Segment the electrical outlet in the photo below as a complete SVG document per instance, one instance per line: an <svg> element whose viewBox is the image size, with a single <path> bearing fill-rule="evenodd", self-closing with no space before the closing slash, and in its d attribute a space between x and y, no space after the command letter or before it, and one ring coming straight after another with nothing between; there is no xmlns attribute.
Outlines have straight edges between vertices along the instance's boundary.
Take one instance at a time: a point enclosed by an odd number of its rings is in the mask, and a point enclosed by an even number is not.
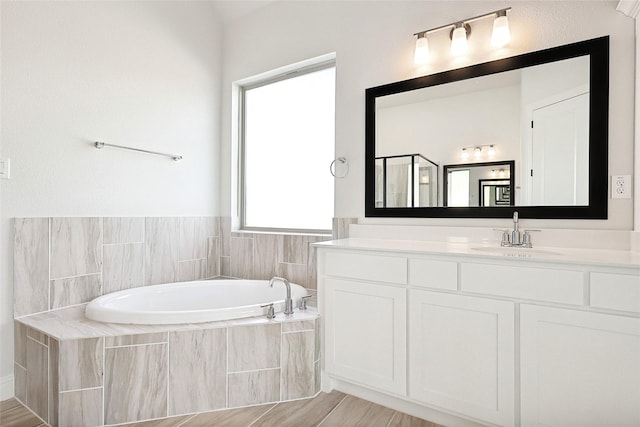
<svg viewBox="0 0 640 427"><path fill-rule="evenodd" d="M614 175L611 179L611 193L613 199L627 199L631 198L631 175Z"/></svg>
<svg viewBox="0 0 640 427"><path fill-rule="evenodd" d="M10 159L8 158L0 158L0 179L10 179Z"/></svg>

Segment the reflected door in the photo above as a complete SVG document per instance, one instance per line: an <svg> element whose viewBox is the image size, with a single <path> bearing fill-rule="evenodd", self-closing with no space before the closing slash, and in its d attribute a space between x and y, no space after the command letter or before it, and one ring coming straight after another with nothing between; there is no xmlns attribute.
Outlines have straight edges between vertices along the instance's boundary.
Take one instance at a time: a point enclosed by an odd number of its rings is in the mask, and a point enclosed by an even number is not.
<svg viewBox="0 0 640 427"><path fill-rule="evenodd" d="M587 93L534 110L532 128L532 168L530 172L531 192L530 205L542 206L588 205L589 172L588 167L589 135L589 94Z"/></svg>

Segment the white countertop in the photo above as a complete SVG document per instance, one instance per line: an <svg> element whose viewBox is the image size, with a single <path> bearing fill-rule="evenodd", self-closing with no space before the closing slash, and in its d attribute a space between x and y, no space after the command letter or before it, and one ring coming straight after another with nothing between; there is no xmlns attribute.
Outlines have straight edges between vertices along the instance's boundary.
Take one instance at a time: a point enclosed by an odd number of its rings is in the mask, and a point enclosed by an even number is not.
<svg viewBox="0 0 640 427"><path fill-rule="evenodd" d="M490 259L504 261L526 261L544 263L582 265L619 268L630 268L640 273L640 253L631 251L549 247L517 248L502 248L498 245L491 245L479 243L411 240L375 239L370 238L350 238L346 239L319 242L313 244L316 248L361 250L370 251L390 251L411 254L449 255L458 255L475 259Z"/></svg>

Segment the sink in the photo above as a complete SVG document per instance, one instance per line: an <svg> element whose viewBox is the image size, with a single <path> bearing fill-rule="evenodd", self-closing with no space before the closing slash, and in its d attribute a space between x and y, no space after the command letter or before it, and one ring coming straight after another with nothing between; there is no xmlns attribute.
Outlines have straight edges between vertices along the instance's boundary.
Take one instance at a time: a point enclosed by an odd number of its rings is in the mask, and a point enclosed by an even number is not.
<svg viewBox="0 0 640 427"><path fill-rule="evenodd" d="M470 247L471 250L499 255L510 256L525 257L538 255L555 256L563 255L561 252L547 249L530 248L512 247L501 247L482 246L478 247Z"/></svg>

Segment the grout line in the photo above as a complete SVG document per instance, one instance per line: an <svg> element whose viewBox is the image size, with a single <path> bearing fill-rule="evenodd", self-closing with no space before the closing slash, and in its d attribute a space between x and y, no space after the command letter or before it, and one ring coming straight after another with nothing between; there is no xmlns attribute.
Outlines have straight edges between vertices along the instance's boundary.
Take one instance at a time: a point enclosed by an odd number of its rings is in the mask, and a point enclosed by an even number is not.
<svg viewBox="0 0 640 427"><path fill-rule="evenodd" d="M228 375L234 374L251 373L255 372L268 371L282 369L279 367L274 367L272 368L266 368L250 370L243 371L239 371L227 372Z"/></svg>
<svg viewBox="0 0 640 427"><path fill-rule="evenodd" d="M393 415L387 424L386 427L389 427L395 418L398 414L398 411L394 411Z"/></svg>
<svg viewBox="0 0 640 427"><path fill-rule="evenodd" d="M69 390L65 390L59 391L59 395L60 394L75 392L89 390L101 389L104 387L102 386L94 386L96 387L91 387L76 389Z"/></svg>
<svg viewBox="0 0 640 427"><path fill-rule="evenodd" d="M43 343L32 337L27 335L26 338L29 339L34 342L48 349L49 347L48 345ZM26 368L25 369L26 371Z"/></svg>
<svg viewBox="0 0 640 427"><path fill-rule="evenodd" d="M341 405L348 396L348 395L345 394L345 395L335 407L318 423L317 427L320 427L331 414Z"/></svg>
<svg viewBox="0 0 640 427"><path fill-rule="evenodd" d="M196 414L193 414L186 419L181 422L180 423L176 425L176 427L180 427L184 425L188 422L195 418L198 414L199 413L194 413Z"/></svg>
<svg viewBox="0 0 640 427"><path fill-rule="evenodd" d="M102 410L100 415L102 424L106 424L106 381L107 377L106 366L106 338L103 337L102 342L102 367L101 365L102 371Z"/></svg>
<svg viewBox="0 0 640 427"><path fill-rule="evenodd" d="M253 425L259 420L264 417L275 408L279 405L279 403L275 403L268 409L249 424L248 425L247 427L249 427Z"/></svg>
<svg viewBox="0 0 640 427"><path fill-rule="evenodd" d="M102 271L98 271L96 272L83 274L68 276L58 277L54 278L50 278L50 281L54 281L67 279L71 279L83 277L99 275L102 275Z"/></svg>
<svg viewBox="0 0 640 427"><path fill-rule="evenodd" d="M105 344L105 348L113 348L134 347L141 347L146 346L168 344L168 341L161 341L163 342L143 343L139 344L135 344L115 345L109 346Z"/></svg>

